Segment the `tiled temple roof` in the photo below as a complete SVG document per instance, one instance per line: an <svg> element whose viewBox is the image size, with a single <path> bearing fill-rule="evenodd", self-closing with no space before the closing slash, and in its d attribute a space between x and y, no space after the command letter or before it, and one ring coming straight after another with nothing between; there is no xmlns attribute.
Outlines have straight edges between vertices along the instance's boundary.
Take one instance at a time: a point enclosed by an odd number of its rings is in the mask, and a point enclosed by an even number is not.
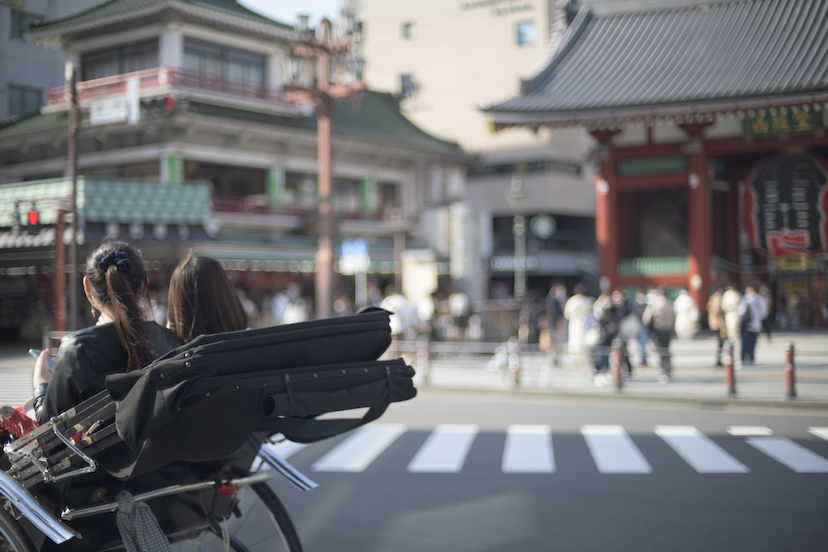
<svg viewBox="0 0 828 552"><path fill-rule="evenodd" d="M816 106L828 100L828 3L823 0L739 0L659 2L637 0L619 2L607 10L588 4L582 7L550 57L550 61L535 77L523 82L520 95L485 109L498 127L539 124L586 124L590 126L621 124L625 120L663 117L706 120L718 113L783 106Z"/></svg>

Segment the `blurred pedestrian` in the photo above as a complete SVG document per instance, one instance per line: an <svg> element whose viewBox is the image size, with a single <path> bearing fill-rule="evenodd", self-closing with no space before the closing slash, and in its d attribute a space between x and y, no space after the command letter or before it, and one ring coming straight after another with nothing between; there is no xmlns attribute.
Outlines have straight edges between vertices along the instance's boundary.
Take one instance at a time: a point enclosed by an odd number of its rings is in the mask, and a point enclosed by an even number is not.
<svg viewBox="0 0 828 552"><path fill-rule="evenodd" d="M771 331L773 324L773 317L772 317L774 305L770 289L764 284L759 287L758 294L760 298L764 300L765 312L766 314L762 321L762 331L766 334L769 345L772 341Z"/></svg>
<svg viewBox="0 0 828 552"><path fill-rule="evenodd" d="M303 297L295 297L285 308L282 317L282 324L290 324L308 321L309 320L308 305Z"/></svg>
<svg viewBox="0 0 828 552"><path fill-rule="evenodd" d="M725 319L721 304L722 300L723 290L719 287L709 298L706 307L708 315L708 323L710 330L714 332L717 337L717 349L715 366L719 367L723 366L722 359L722 355L724 344L727 338L727 332L725 324Z"/></svg>
<svg viewBox="0 0 828 552"><path fill-rule="evenodd" d="M465 342L467 337L467 330L471 313L471 304L468 296L464 292L454 287L448 298L449 313L452 319L452 324L456 331L457 340L461 342Z"/></svg>
<svg viewBox="0 0 828 552"><path fill-rule="evenodd" d="M400 356L399 346L399 342L404 340L407 329L407 311L409 306L406 298L396 290L395 285L388 285L385 290L385 297L381 302L379 306L391 313L390 319L390 323L392 342L385 354L385 358L395 358Z"/></svg>
<svg viewBox="0 0 828 552"><path fill-rule="evenodd" d="M642 320L644 311L648 303L648 296L644 290L640 289L636 291L632 306L633 312L637 315L639 323L637 338L640 354L639 366L648 366L647 357L647 349L649 341L649 329L643 324Z"/></svg>
<svg viewBox="0 0 828 552"><path fill-rule="evenodd" d="M699 312L694 301L686 289L681 289L673 304L676 317L675 326L675 333L677 338L682 339L689 339L698 332L698 324Z"/></svg>
<svg viewBox="0 0 828 552"><path fill-rule="evenodd" d="M740 304L739 310L741 337L741 350L740 357L742 365L750 365L754 364L755 356L755 350L757 338L762 329L762 321L765 316L765 301L757 294L754 286L750 285L745 288L745 293Z"/></svg>
<svg viewBox="0 0 828 552"><path fill-rule="evenodd" d="M250 328L257 328L261 327L261 321L258 308L255 302L251 299L249 297L246 291L242 289L237 289L237 295L248 317L248 323Z"/></svg>
<svg viewBox="0 0 828 552"><path fill-rule="evenodd" d="M553 285L550 289L545 301L546 305L546 328L548 331L547 358L551 364L558 365L560 360L558 358L562 340L561 336L563 324L565 320L564 313L566 302L566 291L564 285Z"/></svg>
<svg viewBox="0 0 828 552"><path fill-rule="evenodd" d="M271 301L271 314L274 324L277 325L284 323L283 319L285 310L289 304L300 296L300 286L295 282L290 282L285 289L274 295Z"/></svg>
<svg viewBox="0 0 828 552"><path fill-rule="evenodd" d="M598 297L593 304L592 310L599 337L596 345L593 349L594 374L593 379L596 386L608 385L612 382L609 375L609 361L612 342L615 338L617 333L617 325L615 321L615 310L610 293L605 292Z"/></svg>
<svg viewBox="0 0 828 552"><path fill-rule="evenodd" d="M661 360L662 374L660 378L660 383L666 383L672 380L672 373L671 356L669 348L675 325L675 314L672 302L667 298L663 289L659 288L653 292L652 297L644 312L642 319L643 324L648 327L657 347Z"/></svg>
<svg viewBox="0 0 828 552"><path fill-rule="evenodd" d="M587 324L592 312L592 299L585 295L585 287L581 284L576 284L573 289L573 295L567 300L564 311L564 315L568 322L568 350L578 364L582 364L586 362L586 344L585 339L587 328Z"/></svg>
<svg viewBox="0 0 828 552"><path fill-rule="evenodd" d="M740 321L739 310L741 303L742 295L733 283L728 283L726 289L723 293L721 303L721 308L724 314L725 326L728 340L735 345L740 336L739 329Z"/></svg>

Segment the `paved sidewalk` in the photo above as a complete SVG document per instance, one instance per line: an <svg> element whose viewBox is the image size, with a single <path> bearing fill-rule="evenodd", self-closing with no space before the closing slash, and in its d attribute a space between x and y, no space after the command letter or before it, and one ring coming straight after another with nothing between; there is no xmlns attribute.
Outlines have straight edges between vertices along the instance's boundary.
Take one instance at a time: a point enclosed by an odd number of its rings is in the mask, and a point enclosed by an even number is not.
<svg viewBox="0 0 828 552"><path fill-rule="evenodd" d="M630 344L633 363L633 376L618 389L614 385L596 386L593 381L593 372L590 366L577 364L565 354L559 366L549 366L542 354L530 353L521 356L520 385L515 385L506 369L492 371L487 368L489 357L468 355L458 358L433 358L427 372L418 369L417 382L418 388L458 389L534 393L562 396L574 396L616 400L637 399L688 403L713 408L735 405L824 410L828 415L828 332L784 332L774 334L770 344L764 335L758 341L755 365L740 367L735 372L735 396L729 393L725 378L725 370L715 366L716 338L709 335L686 340L674 340L670 347L673 361L673 379L668 383L660 383L659 357L652 351L648 352L648 366L638 366L639 353L636 344ZM791 341L795 345L795 398L788 398L785 371L786 346Z"/></svg>
<svg viewBox="0 0 828 552"><path fill-rule="evenodd" d="M419 389L453 389L543 394L561 396L591 397L607 400L651 400L688 403L704 407L717 408L737 405L822 410L828 414L828 332L782 332L774 334L771 344L761 335L756 352L756 364L736 371L736 395L729 395L725 380L725 370L715 367L715 337L703 336L688 340L674 340L671 346L674 368L673 381L663 384L659 382L658 356L650 350L647 367L640 367L633 361L634 375L620 390L613 386L597 387L593 384L592 370L586 366L578 366L565 354L560 366L548 367L542 354L534 353L522 355L520 386L513 385L506 370L491 371L486 367L491 356L482 355L434 356L427 371L419 368L415 381ZM30 344L0 344L0 405L19 405L31 396L31 371L35 360L27 353ZM785 348L790 341L795 343L796 399L787 399L785 375ZM631 344L633 359L638 360L637 347Z"/></svg>

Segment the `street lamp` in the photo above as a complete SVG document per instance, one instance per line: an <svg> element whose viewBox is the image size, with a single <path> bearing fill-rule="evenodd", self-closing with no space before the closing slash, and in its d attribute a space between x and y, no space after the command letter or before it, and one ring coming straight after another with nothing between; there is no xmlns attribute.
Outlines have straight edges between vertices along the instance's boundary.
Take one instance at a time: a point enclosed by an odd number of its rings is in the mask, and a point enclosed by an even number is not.
<svg viewBox="0 0 828 552"><path fill-rule="evenodd" d="M311 29L308 24L308 15L299 15L295 28L297 44L290 57L286 71L289 83L284 87L283 100L289 103L305 103L313 100L316 106L318 142L318 249L316 254L315 299L317 318L330 318L333 313L334 283L333 271L335 254L333 246L336 231L331 199L332 194L331 169L332 108L335 102L346 102L358 100L365 87L361 81L364 61L353 52L360 37L352 15L343 12L339 26L335 26L327 19L322 19L317 30ZM315 80L308 77L315 61L316 75Z"/></svg>
<svg viewBox="0 0 828 552"><path fill-rule="evenodd" d="M513 174L510 187L506 193L506 198L513 212L513 233L515 241L514 248L514 295L516 299L522 302L524 298L526 289L526 273L525 269L526 261L525 209L527 197L523 187L522 178L519 174Z"/></svg>

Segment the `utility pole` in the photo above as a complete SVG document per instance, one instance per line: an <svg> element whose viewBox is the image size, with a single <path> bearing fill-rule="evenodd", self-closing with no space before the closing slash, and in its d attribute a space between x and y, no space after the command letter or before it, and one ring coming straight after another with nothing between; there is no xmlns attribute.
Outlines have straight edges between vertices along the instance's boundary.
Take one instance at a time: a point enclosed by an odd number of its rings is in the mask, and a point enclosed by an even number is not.
<svg viewBox="0 0 828 552"><path fill-rule="evenodd" d="M352 48L360 36L354 27L353 15L343 15L339 36L334 36L334 27L328 19L321 20L319 34L308 28L308 16L299 16L296 26L298 45L291 56L288 74L291 84L285 86L283 100L289 103L305 103L312 100L316 106L318 142L318 247L316 255L315 294L315 305L317 318L328 318L332 316L335 292L334 272L336 223L332 208L332 160L331 147L333 120L333 105L338 102L354 101L359 99L365 87L361 80L364 61L352 54ZM300 82L303 74L302 62L312 66L312 60L316 60L316 82L309 84ZM343 59L347 62L338 68L330 63L341 63ZM338 78L347 71L342 83Z"/></svg>
<svg viewBox="0 0 828 552"><path fill-rule="evenodd" d="M70 321L69 330L78 330L78 320L77 237L79 225L76 202L78 169L77 164L77 146L79 123L79 112L77 98L77 77L75 67L72 61L68 61L65 66L66 92L70 104L69 117L68 160L69 175L72 183L69 210L71 217L72 231L69 246L69 301ZM56 278L65 278L65 266L56 266Z"/></svg>

